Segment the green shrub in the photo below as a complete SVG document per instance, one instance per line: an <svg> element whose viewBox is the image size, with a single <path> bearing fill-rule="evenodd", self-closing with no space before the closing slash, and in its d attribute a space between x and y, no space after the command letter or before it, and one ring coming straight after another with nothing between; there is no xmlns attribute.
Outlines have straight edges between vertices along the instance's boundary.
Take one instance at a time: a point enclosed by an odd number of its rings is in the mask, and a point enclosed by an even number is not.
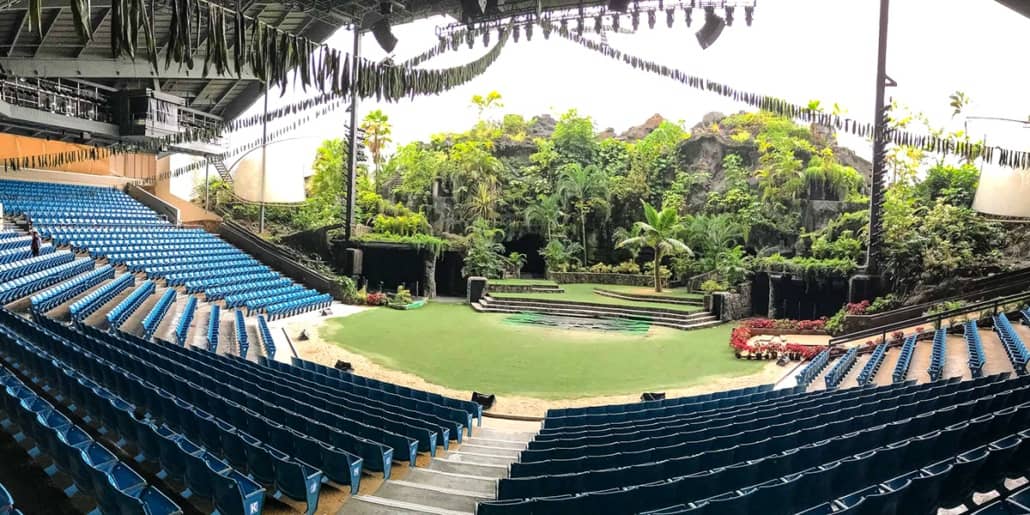
<svg viewBox="0 0 1030 515"><path fill-rule="evenodd" d="M411 304L413 300L413 297L410 291L404 286L400 284L397 288L396 293L393 298L392 304L403 306L406 305Z"/></svg>
<svg viewBox="0 0 1030 515"><path fill-rule="evenodd" d="M614 266L612 270L614 273L629 274L640 274L641 270L640 265L633 261L625 261Z"/></svg>
<svg viewBox="0 0 1030 515"><path fill-rule="evenodd" d="M866 311L866 314L875 314L894 309L901 306L902 303L900 298L894 294L890 294L875 298Z"/></svg>
<svg viewBox="0 0 1030 515"><path fill-rule="evenodd" d="M587 270L592 273L613 273L613 267L605 263L599 262L589 267Z"/></svg>
<svg viewBox="0 0 1030 515"><path fill-rule="evenodd" d="M708 294L715 292L727 291L729 289L728 285L723 282L718 281L713 279L710 279L703 282L701 286L701 290Z"/></svg>

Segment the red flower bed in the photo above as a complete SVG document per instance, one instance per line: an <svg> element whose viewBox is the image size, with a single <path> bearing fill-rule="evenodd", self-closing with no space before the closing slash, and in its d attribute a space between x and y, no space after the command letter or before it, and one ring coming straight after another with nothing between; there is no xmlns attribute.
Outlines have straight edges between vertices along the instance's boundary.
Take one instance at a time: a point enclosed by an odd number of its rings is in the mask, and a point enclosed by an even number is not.
<svg viewBox="0 0 1030 515"><path fill-rule="evenodd" d="M385 293L377 292L367 293L366 300L366 304L372 306L380 306L388 304L389 300Z"/></svg>
<svg viewBox="0 0 1030 515"><path fill-rule="evenodd" d="M730 344L739 358L743 355L763 357L767 359L773 358L782 353L786 353L790 356L806 360L816 355L821 349L820 347L791 343L777 343L773 342L752 344L748 343L752 336L752 326L756 324L761 328L775 328L775 321L767 319L752 319L744 322L744 324L734 329L731 334Z"/></svg>
<svg viewBox="0 0 1030 515"><path fill-rule="evenodd" d="M850 303L846 304L845 309L848 315L864 315L870 306L870 302L868 300L864 300L858 303Z"/></svg>
<svg viewBox="0 0 1030 515"><path fill-rule="evenodd" d="M761 318L754 318L742 321L743 326L753 329L770 329L785 330L808 331L814 331L818 332L825 331L826 319L808 320L775 319Z"/></svg>

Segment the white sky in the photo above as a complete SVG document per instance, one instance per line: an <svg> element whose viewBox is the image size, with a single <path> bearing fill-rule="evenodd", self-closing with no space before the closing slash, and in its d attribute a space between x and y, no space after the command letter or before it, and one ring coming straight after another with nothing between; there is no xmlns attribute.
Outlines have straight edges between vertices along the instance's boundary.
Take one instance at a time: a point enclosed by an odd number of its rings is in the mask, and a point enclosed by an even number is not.
<svg viewBox="0 0 1030 515"><path fill-rule="evenodd" d="M818 98L827 107L839 102L856 121L871 121L873 116L878 0L760 0L752 27L746 27L742 11L712 47L702 52L693 35L703 17L695 10L693 27L688 29L679 11L674 29L667 29L661 12L655 30L647 29L645 16L637 35L611 34L608 41L615 48L743 89L802 103ZM504 113L519 113L528 117L545 112L556 115L571 107L593 117L598 131L611 126L620 132L656 113L692 126L708 111L735 112L747 107L631 67L587 50L554 34L547 41L537 27L532 41L509 42L492 68L473 81L441 95L389 104L363 100L358 108L361 116L378 107L390 117L396 144L428 139L432 133L467 130L475 121L475 111L470 106L471 95L497 90L503 95ZM1030 66L1026 65L1026 49L1030 48L1030 21L992 0L894 0L891 11L888 74L900 84L887 92L899 101L927 114L935 124L961 129L962 120L952 120L947 95L961 89L973 100L965 114L1025 119L1030 115ZM437 17L393 28L399 40L394 57L397 62L418 54L436 42L434 27L448 23L450 18ZM974 138L987 134L989 143L1013 148L1030 149L1030 130L1013 123L969 122ZM308 143L294 143L295 155L308 155L321 139L344 136L343 127L349 116L343 110L311 124L302 134ZM421 67L442 68L471 61L485 52L479 39L474 50L449 51ZM376 60L386 56L369 34L362 40L362 55ZM352 34L342 29L329 40L331 46L349 51ZM303 98L298 89L281 99L276 91L270 100L271 106ZM867 144L858 140L846 142L866 157L871 153ZM260 100L250 112L260 112ZM623 17L623 27L629 26L628 17Z"/></svg>

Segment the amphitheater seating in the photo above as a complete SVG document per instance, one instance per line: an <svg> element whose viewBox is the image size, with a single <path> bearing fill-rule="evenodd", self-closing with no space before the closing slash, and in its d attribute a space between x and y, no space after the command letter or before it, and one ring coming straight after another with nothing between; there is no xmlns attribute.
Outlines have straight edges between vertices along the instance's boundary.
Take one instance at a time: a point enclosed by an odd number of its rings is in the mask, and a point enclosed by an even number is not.
<svg viewBox="0 0 1030 515"><path fill-rule="evenodd" d="M994 315L994 328L1002 342L1008 356L1013 366L1014 370L1021 374L1026 374L1026 368L1030 355L1020 336L1016 332L1005 314Z"/></svg>
<svg viewBox="0 0 1030 515"><path fill-rule="evenodd" d="M465 411L469 415L468 426L471 435L471 422L474 417L481 426L483 409L482 405L475 402L456 399L430 392L402 386L358 375L331 367L293 357L291 360L293 367L276 364L279 369L309 377L313 375L302 371L304 370L323 375L364 387L382 391L394 395L437 404L449 408ZM771 390L771 385L745 389L741 391L761 392Z"/></svg>
<svg viewBox="0 0 1030 515"><path fill-rule="evenodd" d="M220 306L212 304L209 317L207 333L208 351L212 352L216 352L219 343L220 321Z"/></svg>
<svg viewBox="0 0 1030 515"><path fill-rule="evenodd" d="M805 386L811 384L827 365L829 362L830 356L828 350L823 350L813 358L805 368L801 372L796 375L796 380L798 385Z"/></svg>
<svg viewBox="0 0 1030 515"><path fill-rule="evenodd" d="M93 258L105 257L113 266L124 265L132 273L145 273L149 279L165 279L169 286L184 287L188 293L205 293L209 290L208 300L216 300L225 296L259 292L246 299L248 312L266 313L269 318L279 318L322 308L331 304L331 297L294 284L263 264L213 235L196 228L188 229L173 226L157 214L119 190L107 188L0 180L0 198L12 214L29 216L44 237L77 250L87 250ZM0 238L0 252L16 248L10 259L20 255L31 239L23 236ZM268 290L291 287L290 295L268 295ZM0 283L5 280L4 262L6 254L0 253ZM242 302L227 307L243 306Z"/></svg>
<svg viewBox="0 0 1030 515"><path fill-rule="evenodd" d="M938 329L934 335L931 353L931 360L928 370L928 374L931 381L936 381L940 379L943 373L946 360L946 353L947 333L947 329Z"/></svg>
<svg viewBox="0 0 1030 515"><path fill-rule="evenodd" d="M1026 469L1028 462L1015 460L1016 452L1030 453L1030 441L1019 434L1030 426L1030 378L1001 375L961 382L953 380L917 385L902 383L874 388L858 388L797 394L774 401L754 402L681 419L692 428L670 439L649 433L640 439L617 440L618 451L610 444L586 444L579 438L549 444L563 450L540 461L532 442L512 469L512 477L498 482L498 500L478 504L478 515L525 513L598 513L785 514L816 510L810 513L839 513L839 509L864 503L866 510L853 513L926 513L963 504L974 491L989 491L1015 467ZM883 502L897 504L897 511L877 511ZM639 422L648 427L663 424L649 419ZM587 425L580 431L594 431Z"/></svg>
<svg viewBox="0 0 1030 515"><path fill-rule="evenodd" d="M244 315L242 311L236 310L234 313L234 330L237 347L240 357L246 359L249 348L249 344Z"/></svg>
<svg viewBox="0 0 1030 515"><path fill-rule="evenodd" d="M30 247L26 244L23 248L15 248L3 251L0 251L0 264L5 263L9 263L15 261L27 259L33 257ZM40 256L52 253L56 249L50 244L44 244L39 247L39 254Z"/></svg>
<svg viewBox="0 0 1030 515"><path fill-rule="evenodd" d="M142 321L143 333L143 339L151 339L170 307L174 304L177 292L169 287L147 315Z"/></svg>
<svg viewBox="0 0 1030 515"><path fill-rule="evenodd" d="M79 259L65 264L50 268L9 281L0 284L0 305L27 296L47 287L63 281L93 269L94 261L87 259Z"/></svg>
<svg viewBox="0 0 1030 515"><path fill-rule="evenodd" d="M859 375L857 382L859 386L865 386L872 383L880 368L885 358L888 348L887 343L880 343L874 350L870 358L866 363Z"/></svg>
<svg viewBox="0 0 1030 515"><path fill-rule="evenodd" d="M553 408L548 410L545 416L549 419L582 415L592 415L615 414L637 410L693 404L701 402L714 401L725 399L739 398L771 391L774 385L768 384L733 390L714 392L702 395L650 401L638 403L606 405L577 408Z"/></svg>
<svg viewBox="0 0 1030 515"><path fill-rule="evenodd" d="M986 357L979 332L977 321L969 321L964 324L964 338L966 342L969 357L968 364L972 377L976 378L982 376L982 371L986 361Z"/></svg>
<svg viewBox="0 0 1030 515"><path fill-rule="evenodd" d="M912 359L917 341L918 335L911 335L905 339L899 354L899 357L892 374L892 378L895 383L905 381Z"/></svg>
<svg viewBox="0 0 1030 515"><path fill-rule="evenodd" d="M3 264L0 264L0 283L6 282L50 268L74 261L74 254L69 251L58 251L45 255L24 259Z"/></svg>
<svg viewBox="0 0 1030 515"><path fill-rule="evenodd" d="M135 278L130 274L124 274L95 290L89 294L73 303L70 307L70 313L72 320L78 323L83 322L86 318L110 301L122 291L133 286L135 282Z"/></svg>
<svg viewBox="0 0 1030 515"><path fill-rule="evenodd" d="M186 342L186 338L194 316L197 305L197 297L189 296L183 311L176 325L175 332L176 343L177 342L179 346L185 346Z"/></svg>
<svg viewBox="0 0 1030 515"><path fill-rule="evenodd" d="M124 323L155 290L155 285L153 281L145 280L138 285L129 295L107 313L106 318L111 330L117 330Z"/></svg>
<svg viewBox="0 0 1030 515"><path fill-rule="evenodd" d="M832 369L826 374L825 378L826 388L831 389L838 387L853 367L857 359L858 347L852 347L846 351L844 355L837 361Z"/></svg>
<svg viewBox="0 0 1030 515"><path fill-rule="evenodd" d="M77 296L106 280L114 278L115 272L114 268L109 265L104 265L88 273L81 275L36 295L31 298L32 310L37 313L44 313ZM93 266L93 260L81 260L89 265L87 270Z"/></svg>
<svg viewBox="0 0 1030 515"><path fill-rule="evenodd" d="M76 490L96 497L100 509L106 513L181 513L180 508L166 496L145 481L142 477L103 445L93 440L83 428L76 425L51 404L37 395L5 367L0 366L0 384L5 388L0 393L3 408L10 418L0 424L9 432L15 423L23 434L32 438L36 445L35 449L50 456L58 468L73 477ZM10 497L5 491L0 494L0 513L13 509ZM0 333L0 339L6 344L13 337L8 333Z"/></svg>
<svg viewBox="0 0 1030 515"><path fill-rule="evenodd" d="M269 361L275 359L276 347L270 330L263 315L258 315L257 320L259 337L264 347L265 353Z"/></svg>

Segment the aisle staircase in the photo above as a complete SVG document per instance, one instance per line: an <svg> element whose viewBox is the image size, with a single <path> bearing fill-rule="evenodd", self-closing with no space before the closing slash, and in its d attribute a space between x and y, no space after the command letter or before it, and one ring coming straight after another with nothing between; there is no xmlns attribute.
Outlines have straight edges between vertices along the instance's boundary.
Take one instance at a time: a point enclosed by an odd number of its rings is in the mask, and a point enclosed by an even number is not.
<svg viewBox="0 0 1030 515"><path fill-rule="evenodd" d="M633 320L647 321L654 325L683 330L699 329L718 325L722 322L711 313L706 311L688 312L657 308L613 305L556 300L507 298L496 298L488 295L471 305L477 312L498 313L521 313L530 312L549 315L589 318L617 318Z"/></svg>
<svg viewBox="0 0 1030 515"><path fill-rule="evenodd" d="M473 430L474 436L465 438L460 445L453 445L449 451L440 450L429 466L410 469L403 474L395 469L395 479L385 482L371 495L356 495L345 503L340 513L346 515L427 514L444 515L469 515L475 512L476 503L484 500L495 499L498 479L508 477L508 466L519 459L519 454L534 437L534 433L516 432L483 427Z"/></svg>

